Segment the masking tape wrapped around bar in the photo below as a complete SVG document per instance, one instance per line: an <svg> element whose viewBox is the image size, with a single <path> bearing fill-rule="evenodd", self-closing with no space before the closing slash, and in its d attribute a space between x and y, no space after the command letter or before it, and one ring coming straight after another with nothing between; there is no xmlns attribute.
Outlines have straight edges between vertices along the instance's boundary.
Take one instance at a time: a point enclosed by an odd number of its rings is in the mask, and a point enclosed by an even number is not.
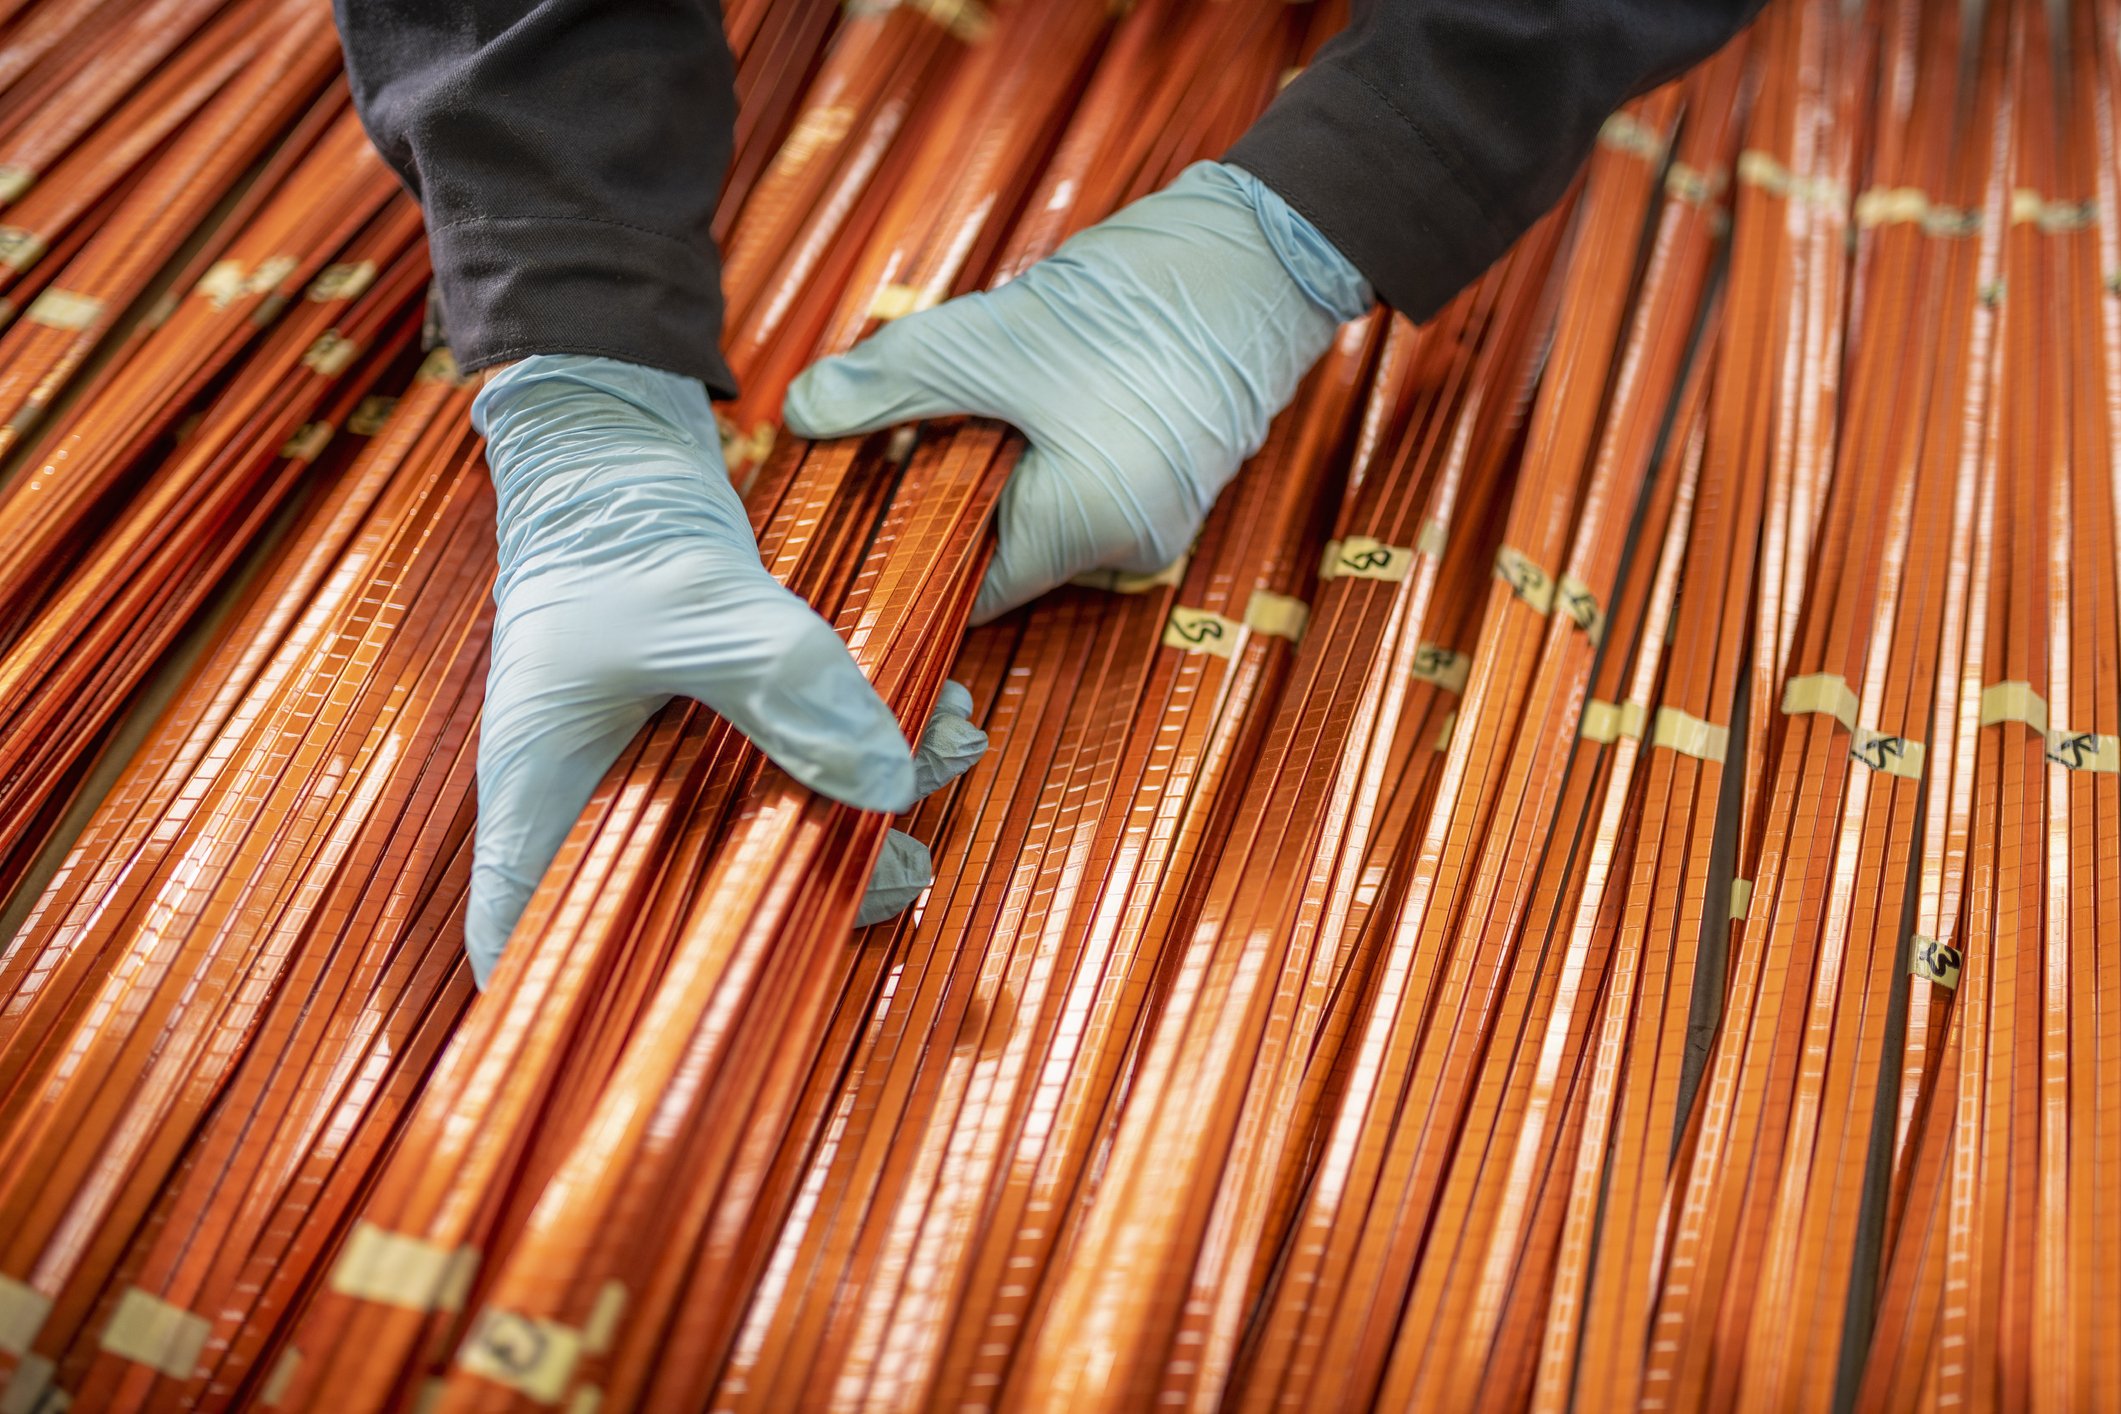
<svg viewBox="0 0 2121 1414"><path fill-rule="evenodd" d="M15 164L0 164L0 202L13 202L26 193L37 178L34 169Z"/></svg>
<svg viewBox="0 0 2121 1414"><path fill-rule="evenodd" d="M282 449L282 456L307 463L315 461L329 443L335 430L330 421L320 420L304 424Z"/></svg>
<svg viewBox="0 0 2121 1414"><path fill-rule="evenodd" d="M1676 159L1668 167L1665 178L1665 191L1672 198L1699 207L1705 207L1719 201L1728 185L1728 174L1722 167L1698 168Z"/></svg>
<svg viewBox="0 0 2121 1414"><path fill-rule="evenodd" d="M1454 710L1446 714L1441 725L1434 749L1439 752L1448 751L1453 737L1458 712Z"/></svg>
<svg viewBox="0 0 2121 1414"><path fill-rule="evenodd" d="M895 283L886 285L878 291L872 302L869 313L872 318L889 322L932 307L938 302L933 294L913 286Z"/></svg>
<svg viewBox="0 0 2121 1414"><path fill-rule="evenodd" d="M0 1274L0 1351L17 1356L26 1355L40 1331L52 1305L52 1299L16 1278Z"/></svg>
<svg viewBox="0 0 2121 1414"><path fill-rule="evenodd" d="M1728 743L1728 728L1711 723L1674 708L1662 707L1656 715L1650 741L1651 747L1665 747L1703 761L1722 763L1725 759Z"/></svg>
<svg viewBox="0 0 2121 1414"><path fill-rule="evenodd" d="M1188 553L1158 571L1146 574L1106 569L1088 571L1069 580L1072 585L1123 594L1143 593L1158 588L1175 587L1182 582L1190 560Z"/></svg>
<svg viewBox="0 0 2121 1414"><path fill-rule="evenodd" d="M1959 981L1963 958L1959 949L1940 940L1914 934L1910 939L1909 973L1955 991Z"/></svg>
<svg viewBox="0 0 2121 1414"><path fill-rule="evenodd" d="M2044 199L2037 191L2021 188L2012 192L2009 209L2009 221L2012 226L2033 224L2044 234L2067 234L2091 228L2096 218L2095 203Z"/></svg>
<svg viewBox="0 0 2121 1414"><path fill-rule="evenodd" d="M1875 771L1910 780L1920 780L1925 758L1925 747L1921 742L1859 726L1853 729L1849 752L1852 759Z"/></svg>
<svg viewBox="0 0 2121 1414"><path fill-rule="evenodd" d="M1445 691L1462 695L1469 679L1471 661L1470 656L1436 644L1423 642L1417 646L1411 673L1414 679L1431 683Z"/></svg>
<svg viewBox="0 0 2121 1414"><path fill-rule="evenodd" d="M1916 187L1882 187L1867 189L1857 197L1853 210L1854 223L1860 228L1866 229L1895 224L1922 224L1929 214L1930 205L1927 193Z"/></svg>
<svg viewBox="0 0 2121 1414"><path fill-rule="evenodd" d="M1300 642L1308 622L1308 605L1300 599L1264 590L1255 590L1248 600L1243 623L1255 633Z"/></svg>
<svg viewBox="0 0 2121 1414"><path fill-rule="evenodd" d="M419 382L433 381L447 383L453 386L464 386L464 376L450 349L446 347L437 347L428 353L416 371L414 380Z"/></svg>
<svg viewBox="0 0 2121 1414"><path fill-rule="evenodd" d="M1558 583L1556 602L1567 617L1580 629L1584 631L1594 645L1601 641L1605 620L1605 614L1594 591L1584 582L1572 575L1564 574Z"/></svg>
<svg viewBox="0 0 2121 1414"><path fill-rule="evenodd" d="M1161 640L1164 646L1186 653L1201 653L1227 659L1234 653L1242 635L1244 625L1212 611L1175 605L1169 615Z"/></svg>
<svg viewBox="0 0 2121 1414"><path fill-rule="evenodd" d="M1799 176L1772 154L1758 149L1750 149L1741 153L1737 166L1738 181L1773 195L1828 211L1844 210L1848 204L1847 190L1841 183L1830 178Z"/></svg>
<svg viewBox="0 0 2121 1414"><path fill-rule="evenodd" d="M1752 880L1733 877L1727 916L1732 920L1742 920L1748 915L1754 887Z"/></svg>
<svg viewBox="0 0 2121 1414"><path fill-rule="evenodd" d="M580 1330L543 1317L533 1317L492 1307L483 1310L458 1355L458 1364L469 1372L515 1390L541 1403L556 1404L565 1396L582 1354L597 1355L609 1349L625 1306L626 1290L615 1280L602 1286L587 1323Z"/></svg>
<svg viewBox="0 0 2121 1414"><path fill-rule="evenodd" d="M328 1285L335 1292L357 1299L419 1311L461 1309L477 1269L478 1253L469 1247L445 1248L414 1236L391 1232L362 1220L356 1224L332 1270Z"/></svg>
<svg viewBox="0 0 2121 1414"><path fill-rule="evenodd" d="M1649 712L1643 703L1631 701L1617 704L1591 698L1585 705L1579 732L1580 736L1595 743L1609 744L1623 737L1641 741Z"/></svg>
<svg viewBox="0 0 2121 1414"><path fill-rule="evenodd" d="M104 302L98 298L50 286L39 294L22 316L29 322L53 329L76 331L90 328L104 312Z"/></svg>
<svg viewBox="0 0 2121 1414"><path fill-rule="evenodd" d="M1599 144L1610 149L1641 157L1654 167L1663 160L1667 145L1663 135L1624 110L1610 115L1603 123L1598 138Z"/></svg>
<svg viewBox="0 0 2121 1414"><path fill-rule="evenodd" d="M336 300L352 301L372 285L377 273L377 266L374 260L327 265L311 283L306 294L308 300L321 303Z"/></svg>
<svg viewBox="0 0 2121 1414"><path fill-rule="evenodd" d="M48 245L43 235L18 227L0 225L0 265L20 272L33 265L47 252Z"/></svg>
<svg viewBox="0 0 2121 1414"><path fill-rule="evenodd" d="M1786 682L1781 707L1782 712L1789 715L1816 713L1830 715L1846 729L1855 730L1860 701L1843 676L1832 673L1815 673L1792 678Z"/></svg>
<svg viewBox="0 0 2121 1414"><path fill-rule="evenodd" d="M1543 616L1552 612L1556 584L1546 570L1516 548L1505 545L1498 549L1495 564L1495 574L1512 588L1517 597Z"/></svg>
<svg viewBox="0 0 2121 1414"><path fill-rule="evenodd" d="M397 398L386 395L371 395L363 398L347 418L346 431L355 436L371 437L382 431L396 407Z"/></svg>
<svg viewBox="0 0 2121 1414"><path fill-rule="evenodd" d="M265 1407L276 1407L291 1386L302 1362L300 1351L290 1344L283 1348L279 1357L260 1388L258 1402Z"/></svg>
<svg viewBox="0 0 2121 1414"><path fill-rule="evenodd" d="M122 1359L144 1365L178 1380L191 1377L212 1328L206 1319L134 1286L124 1291L100 1338L101 1349Z"/></svg>
<svg viewBox="0 0 2121 1414"><path fill-rule="evenodd" d="M1403 581L1411 570L1417 550L1411 547L1392 545L1368 536L1353 536L1342 540L1328 541L1319 572L1320 579L1352 578L1396 582Z"/></svg>
<svg viewBox="0 0 2121 1414"><path fill-rule="evenodd" d="M211 265L193 287L193 293L210 301L216 309L224 309L244 292L245 280L245 267L240 260L224 259Z"/></svg>
<svg viewBox="0 0 2121 1414"><path fill-rule="evenodd" d="M2048 731L2048 708L2044 698L2033 689L2030 683L2019 681L2007 681L1984 687L1979 702L1979 725L1985 727L2006 723L2023 723L2045 738Z"/></svg>
<svg viewBox="0 0 2121 1414"><path fill-rule="evenodd" d="M21 1356L14 1372L0 1388L0 1414L62 1414L71 1406L71 1396L51 1387L56 1371L55 1362L45 1357L31 1354Z"/></svg>
<svg viewBox="0 0 2121 1414"><path fill-rule="evenodd" d="M856 16L886 13L902 6L931 20L959 39L970 43L983 39L991 30L994 21L988 7L979 0L846 0L844 8L848 14Z"/></svg>
<svg viewBox="0 0 2121 1414"><path fill-rule="evenodd" d="M2109 735L2056 728L2047 732L2045 754L2047 760L2073 771L2107 774L2121 773L2121 736Z"/></svg>
<svg viewBox="0 0 2121 1414"><path fill-rule="evenodd" d="M304 366L327 377L335 377L344 372L361 352L358 342L348 338L336 330L327 330L306 351L302 360Z"/></svg>

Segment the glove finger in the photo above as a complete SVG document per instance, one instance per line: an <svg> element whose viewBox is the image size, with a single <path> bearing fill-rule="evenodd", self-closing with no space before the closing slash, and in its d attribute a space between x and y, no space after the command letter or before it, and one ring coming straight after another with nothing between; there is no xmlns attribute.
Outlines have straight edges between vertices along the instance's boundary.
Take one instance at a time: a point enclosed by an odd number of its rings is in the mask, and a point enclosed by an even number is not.
<svg viewBox="0 0 2121 1414"><path fill-rule="evenodd" d="M932 861L928 848L915 838L901 831L893 830L887 834L881 854L855 918L855 927L868 927L894 917L915 901L932 882Z"/></svg>
<svg viewBox="0 0 2121 1414"><path fill-rule="evenodd" d="M467 951L477 985L483 990L537 884L602 777L625 746L660 705L662 700L619 696L596 703L541 693L518 674L495 673L490 680L478 755L478 812L473 873L465 925Z"/></svg>
<svg viewBox="0 0 2121 1414"><path fill-rule="evenodd" d="M649 665L654 679L669 690L694 697L726 719L795 779L820 793L856 807L895 814L908 809L916 798L914 760L897 722L826 620L760 568L741 579L729 601L716 602L712 633Z"/></svg>
<svg viewBox="0 0 2121 1414"><path fill-rule="evenodd" d="M1172 507L1087 503L1084 490L1102 496L1111 479L1096 478L1034 446L1024 453L1002 493L996 512L997 547L976 600L970 622L982 625L1089 570L1105 568L1150 574L1165 567L1182 553L1198 523L1193 513Z"/></svg>
<svg viewBox="0 0 2121 1414"><path fill-rule="evenodd" d="M968 690L955 681L946 681L935 709L914 752L915 791L917 798L924 798L969 770L984 752L988 744L987 734L968 720L973 704Z"/></svg>
<svg viewBox="0 0 2121 1414"><path fill-rule="evenodd" d="M814 363L791 383L783 402L783 421L790 431L807 438L829 438L863 434L899 424L952 414L999 415L983 399L968 396L961 379L948 372L972 356L962 335L970 296L890 322L848 353Z"/></svg>

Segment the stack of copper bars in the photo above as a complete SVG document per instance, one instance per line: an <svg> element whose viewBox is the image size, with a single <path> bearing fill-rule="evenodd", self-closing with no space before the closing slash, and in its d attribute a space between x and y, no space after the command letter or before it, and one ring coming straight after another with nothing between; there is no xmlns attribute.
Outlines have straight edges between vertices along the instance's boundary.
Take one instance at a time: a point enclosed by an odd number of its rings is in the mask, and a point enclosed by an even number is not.
<svg viewBox="0 0 2121 1414"><path fill-rule="evenodd" d="M895 922L851 928L888 822L809 796L700 706L672 703L632 742L562 846L483 997L460 956L493 562L491 493L455 363L419 345L426 266L416 210L364 143L315 0L0 0L0 927L0 1409L598 1410L2100 1408L2121 1405L2121 980L2096 962L2121 939L2121 0L1778 0L1722 55L1615 113L1564 203L1425 326L1379 312L1346 327L1178 563L1149 576L1100 572L986 628L966 628L1015 434L974 420L815 446L775 434L788 380L887 320L1014 275L1079 229L1223 149L1348 16L1331 0L921 0L859 5L726 0L742 115L717 218L740 399L724 410L725 452L769 568L829 616L909 731L955 677L993 743L977 767L899 822L932 847L935 883Z"/></svg>

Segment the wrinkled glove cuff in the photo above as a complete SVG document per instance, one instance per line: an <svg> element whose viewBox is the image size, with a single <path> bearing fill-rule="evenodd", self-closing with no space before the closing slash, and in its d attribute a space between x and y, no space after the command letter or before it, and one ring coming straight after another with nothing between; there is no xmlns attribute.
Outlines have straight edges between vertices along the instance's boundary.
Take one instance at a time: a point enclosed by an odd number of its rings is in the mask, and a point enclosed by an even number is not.
<svg viewBox="0 0 2121 1414"><path fill-rule="evenodd" d="M1371 286L1354 264L1308 219L1250 171L1227 163L1214 164L1231 180L1255 216L1268 245L1292 279L1317 306L1340 324L1362 316L1375 301Z"/></svg>

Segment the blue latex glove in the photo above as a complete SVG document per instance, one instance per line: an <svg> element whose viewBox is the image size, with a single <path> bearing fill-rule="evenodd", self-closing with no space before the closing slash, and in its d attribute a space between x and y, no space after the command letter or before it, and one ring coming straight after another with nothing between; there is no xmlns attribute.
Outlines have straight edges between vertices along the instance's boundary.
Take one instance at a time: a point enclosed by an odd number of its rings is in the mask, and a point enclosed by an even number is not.
<svg viewBox="0 0 2121 1414"><path fill-rule="evenodd" d="M472 406L497 491L497 614L478 759L479 816L465 938L476 978L483 988L529 896L601 777L648 718L673 696L692 696L724 717L799 782L852 806L897 813L977 759L986 739L968 721L969 695L948 693L916 754L829 624L764 570L740 500L727 480L709 400L694 380L601 357L530 357L493 375ZM888 848L886 885L904 902L926 884L927 852L906 839Z"/></svg>
<svg viewBox="0 0 2121 1414"><path fill-rule="evenodd" d="M807 437L841 436L954 412L1001 419L1023 432L1029 443L997 509L998 550L974 609L982 623L1092 568L1156 571L1186 552L1218 493L1263 441L1268 427L1343 322L1361 316L1373 298L1361 274L1306 220L1248 172L1221 163L1199 163L1168 187L1078 234L1013 282L894 321L850 353L818 363L792 384L783 409L788 428Z"/></svg>

